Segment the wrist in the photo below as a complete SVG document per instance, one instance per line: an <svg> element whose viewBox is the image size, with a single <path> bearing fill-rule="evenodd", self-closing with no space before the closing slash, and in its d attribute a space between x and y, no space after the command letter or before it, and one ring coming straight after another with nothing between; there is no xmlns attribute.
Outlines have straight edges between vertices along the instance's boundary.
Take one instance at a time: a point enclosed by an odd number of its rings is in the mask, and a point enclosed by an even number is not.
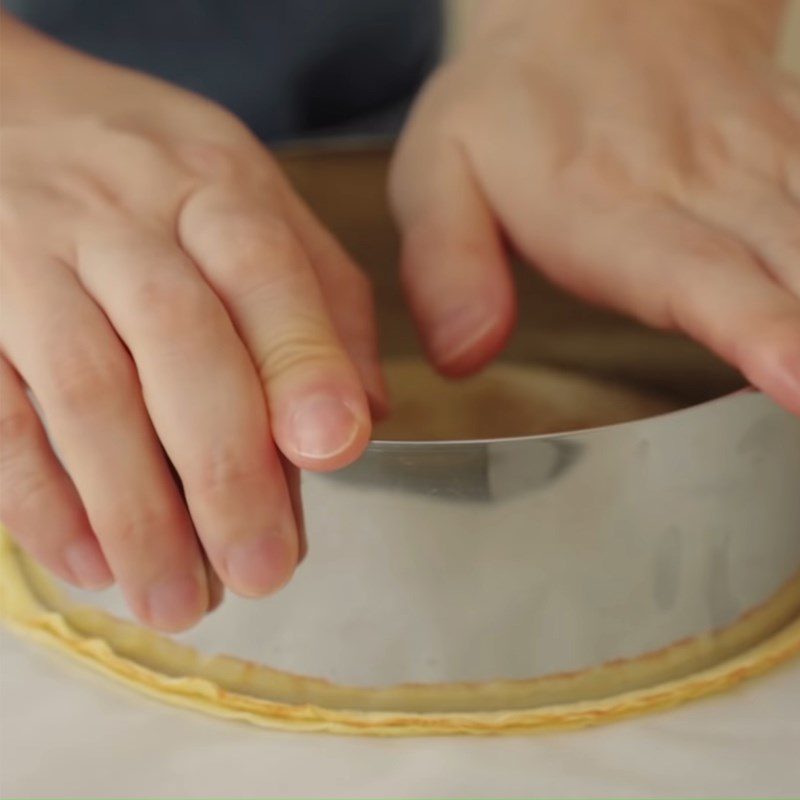
<svg viewBox="0 0 800 800"><path fill-rule="evenodd" d="M3 102L2 124L18 124L37 123L69 116L96 113L97 109L118 104L143 77L128 70L81 53L25 25L6 13L2 13L0 31L0 92Z"/></svg>
<svg viewBox="0 0 800 800"><path fill-rule="evenodd" d="M0 31L0 89L3 100L3 120L5 124L31 121L46 116L56 100L56 83L63 84L71 72L71 67L67 49L18 21L7 13L3 13Z"/></svg>

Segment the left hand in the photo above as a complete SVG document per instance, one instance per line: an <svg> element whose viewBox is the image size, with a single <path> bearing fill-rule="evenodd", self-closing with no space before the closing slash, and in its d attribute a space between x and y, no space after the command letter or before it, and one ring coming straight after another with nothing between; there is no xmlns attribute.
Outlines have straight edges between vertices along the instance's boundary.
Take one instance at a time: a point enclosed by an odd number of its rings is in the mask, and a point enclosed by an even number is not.
<svg viewBox="0 0 800 800"><path fill-rule="evenodd" d="M403 233L403 281L433 361L447 375L467 374L479 368L500 350L514 322L514 290L501 237L552 281L590 301L621 310L659 328L683 330L740 369L748 379L790 409L800 414L800 87L772 62L782 4L773 0L649 0L520 0L498 0L480 6L484 19L462 53L441 68L423 92L397 149L390 181L390 196Z"/></svg>

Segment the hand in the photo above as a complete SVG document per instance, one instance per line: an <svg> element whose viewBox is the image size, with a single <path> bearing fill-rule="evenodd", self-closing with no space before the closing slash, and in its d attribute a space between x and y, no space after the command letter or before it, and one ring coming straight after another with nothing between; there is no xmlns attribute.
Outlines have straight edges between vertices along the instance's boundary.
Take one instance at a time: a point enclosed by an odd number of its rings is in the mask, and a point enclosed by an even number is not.
<svg viewBox="0 0 800 800"><path fill-rule="evenodd" d="M39 60L50 68L39 84L53 95L30 98L7 91L2 141L2 398L1 519L26 550L64 579L87 588L103 587L116 578L138 618L162 630L179 630L195 622L219 597L213 571L236 593L254 597L273 591L289 579L299 558L299 529L281 456L298 467L315 470L335 469L357 458L370 437L370 415L365 387L377 408L386 401L378 365L370 290L364 276L292 191L271 157L237 119L213 104L165 84L37 41ZM26 393L27 387L42 409L47 435Z"/></svg>
<svg viewBox="0 0 800 800"><path fill-rule="evenodd" d="M514 322L513 289L501 236L554 282L592 302L619 309L659 328L683 330L741 369L748 379L787 407L800 414L800 88L774 65L771 56L782 5L771 0L650 0L548 0L487 3L465 50L436 74L416 106L394 159L389 192L404 235L403 278L411 303L433 359L444 372L457 375L475 370L500 349Z"/></svg>

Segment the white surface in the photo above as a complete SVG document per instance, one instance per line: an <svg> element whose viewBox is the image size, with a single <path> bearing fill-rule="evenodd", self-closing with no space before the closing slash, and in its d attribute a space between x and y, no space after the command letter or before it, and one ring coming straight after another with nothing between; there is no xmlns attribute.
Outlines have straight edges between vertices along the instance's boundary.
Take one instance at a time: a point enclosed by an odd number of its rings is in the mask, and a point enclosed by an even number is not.
<svg viewBox="0 0 800 800"><path fill-rule="evenodd" d="M471 797L800 797L800 661L796 661L729 694L700 701L678 709L586 731L513 738L364 739L302 734L279 734L170 707L114 684L37 646L0 631L0 795L4 797L144 797L184 798Z"/></svg>

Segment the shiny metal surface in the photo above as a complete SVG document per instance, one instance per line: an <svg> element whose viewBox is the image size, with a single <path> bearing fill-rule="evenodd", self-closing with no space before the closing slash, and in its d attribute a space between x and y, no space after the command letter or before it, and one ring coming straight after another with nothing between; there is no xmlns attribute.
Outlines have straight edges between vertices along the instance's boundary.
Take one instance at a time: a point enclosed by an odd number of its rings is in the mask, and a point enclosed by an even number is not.
<svg viewBox="0 0 800 800"><path fill-rule="evenodd" d="M489 441L427 443L375 441L357 464L334 475L302 475L302 494L310 553L289 588L258 603L232 598L184 639L209 652L227 652L294 672L364 686L396 683L529 678L585 669L616 659L637 657L732 624L769 599L800 570L800 422L755 391L732 392L743 384L738 376L692 343L583 305L548 286L530 270L519 270L520 325L503 357L517 364L537 362L570 368L672 396L686 407L662 417L572 433ZM396 245L383 200L385 152L373 149L342 152L302 151L285 159L291 176L313 206L370 271L376 285L384 354L411 355L418 350L395 280Z"/></svg>
<svg viewBox="0 0 800 800"><path fill-rule="evenodd" d="M745 612L766 601L800 569L800 423L758 393L744 393L654 419L570 434L480 443L374 443L359 463L335 476L304 476L303 488L310 542L334 538L340 547L367 548L380 554L374 566L390 581L402 584L411 608L420 613L419 595L429 595L428 618L415 620L422 630L431 625L448 633L440 643L439 668L414 679L476 680L535 677L585 669L614 659L635 657L736 622ZM355 643L354 669L341 680L369 681L363 665L372 663L371 645ZM400 665L383 680L408 680ZM413 635L403 645L414 651Z"/></svg>

